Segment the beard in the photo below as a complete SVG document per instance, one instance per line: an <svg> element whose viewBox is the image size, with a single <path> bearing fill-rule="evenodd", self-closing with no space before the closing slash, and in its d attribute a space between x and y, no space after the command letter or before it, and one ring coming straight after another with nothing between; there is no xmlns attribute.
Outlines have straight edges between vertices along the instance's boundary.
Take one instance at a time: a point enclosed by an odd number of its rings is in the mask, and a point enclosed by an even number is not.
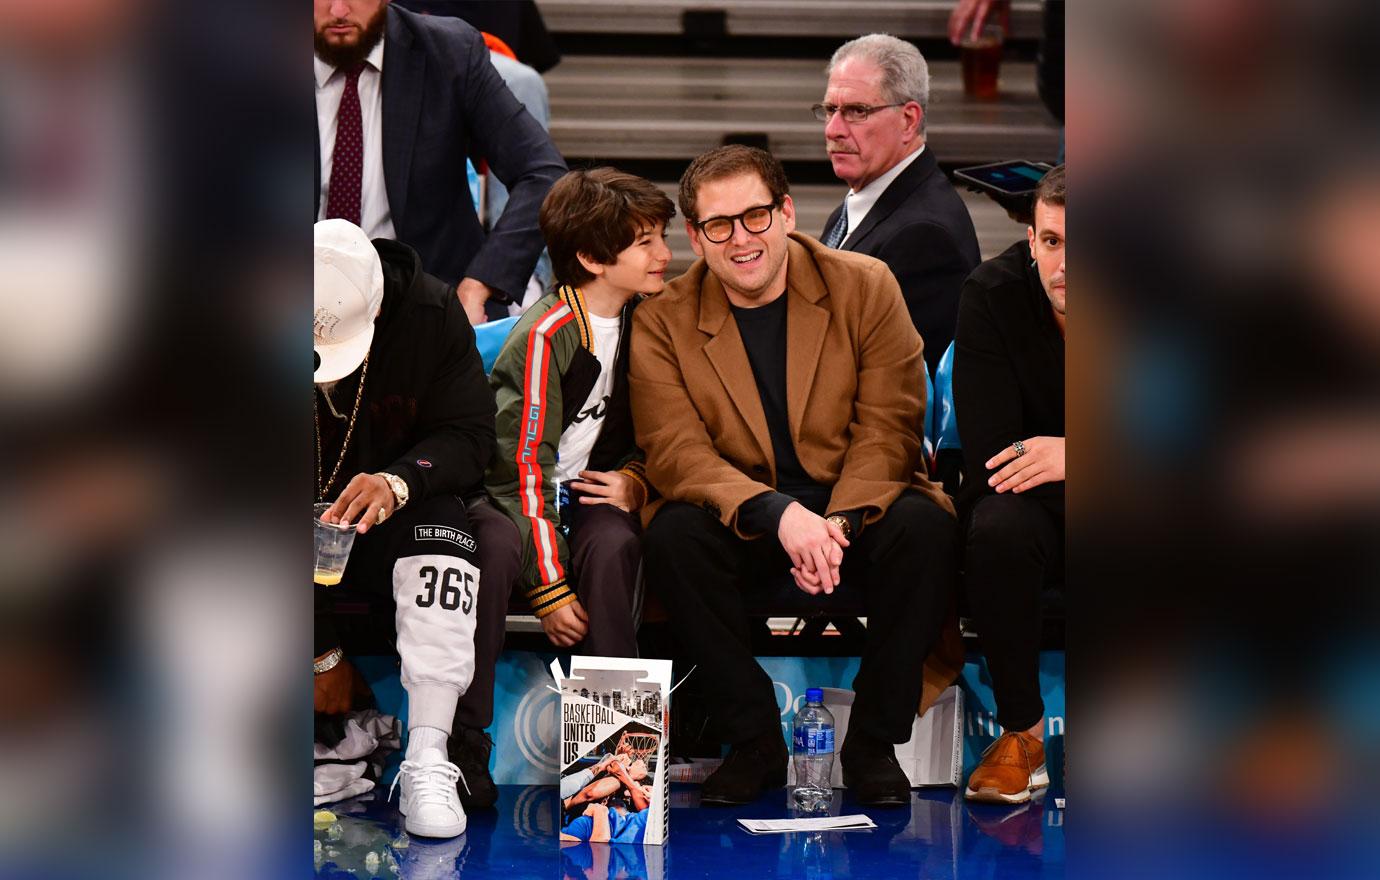
<svg viewBox="0 0 1380 880"><path fill-rule="evenodd" d="M348 70L362 63L382 38L386 22L387 3L382 3L375 14L363 27L358 40L352 45L331 44L324 35L324 29L333 23L329 22L314 34L314 50L316 55L332 67Z"/></svg>

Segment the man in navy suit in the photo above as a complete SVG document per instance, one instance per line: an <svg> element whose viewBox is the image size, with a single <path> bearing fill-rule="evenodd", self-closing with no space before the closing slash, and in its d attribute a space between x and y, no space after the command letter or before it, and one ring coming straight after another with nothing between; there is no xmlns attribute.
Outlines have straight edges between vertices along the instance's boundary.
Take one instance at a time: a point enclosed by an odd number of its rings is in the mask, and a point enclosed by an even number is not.
<svg viewBox="0 0 1380 880"><path fill-rule="evenodd" d="M362 227L370 238L391 238L412 246L421 256L424 270L456 286L458 295L472 323L485 321L485 303L519 302L543 245L537 219L542 199L567 168L547 134L514 97L491 64L481 34L458 18L416 15L382 0L314 0L316 98L319 144L316 169L316 220L340 216ZM464 158L485 159L511 195L502 215L486 234L473 207Z"/></svg>
<svg viewBox="0 0 1380 880"><path fill-rule="evenodd" d="M912 44L885 34L870 34L850 41L838 49L827 66L828 84L824 102L813 107L816 117L825 123L826 145L834 173L851 187L844 203L829 216L822 239L826 245L873 256L887 263L900 285L910 316L924 343L924 357L931 376L954 335L961 284L980 261L980 252L971 216L924 142L930 77L925 60Z"/></svg>

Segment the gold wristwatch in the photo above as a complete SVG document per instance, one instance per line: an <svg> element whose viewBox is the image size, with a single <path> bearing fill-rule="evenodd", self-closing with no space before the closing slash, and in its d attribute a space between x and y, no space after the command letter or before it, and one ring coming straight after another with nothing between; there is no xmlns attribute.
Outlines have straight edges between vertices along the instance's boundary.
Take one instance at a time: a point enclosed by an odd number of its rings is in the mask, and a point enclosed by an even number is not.
<svg viewBox="0 0 1380 880"><path fill-rule="evenodd" d="M379 472L374 474L384 479L388 484L395 498L394 512L404 507L408 501L409 495L409 490L405 480L398 476L387 472Z"/></svg>
<svg viewBox="0 0 1380 880"><path fill-rule="evenodd" d="M847 517L841 514L834 514L826 517L827 521L836 525L842 532L845 538L851 541L852 536L851 531L851 524Z"/></svg>

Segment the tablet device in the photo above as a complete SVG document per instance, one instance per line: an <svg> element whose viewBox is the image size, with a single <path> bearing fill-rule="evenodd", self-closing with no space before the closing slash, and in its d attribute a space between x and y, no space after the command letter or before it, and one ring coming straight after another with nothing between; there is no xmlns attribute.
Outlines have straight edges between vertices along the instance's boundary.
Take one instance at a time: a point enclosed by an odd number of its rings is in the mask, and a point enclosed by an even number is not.
<svg viewBox="0 0 1380 880"><path fill-rule="evenodd" d="M1033 193L1041 178L1053 167L1045 163L1035 163L1023 160L1014 160L954 170L954 176L976 189L1000 196L1018 196Z"/></svg>

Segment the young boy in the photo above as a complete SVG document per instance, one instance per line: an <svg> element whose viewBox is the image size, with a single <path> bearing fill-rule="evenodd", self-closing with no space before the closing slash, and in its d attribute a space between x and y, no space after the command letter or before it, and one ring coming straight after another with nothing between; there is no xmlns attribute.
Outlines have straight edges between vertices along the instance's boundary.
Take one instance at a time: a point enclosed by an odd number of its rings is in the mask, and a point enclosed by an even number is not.
<svg viewBox="0 0 1380 880"><path fill-rule="evenodd" d="M638 512L650 491L635 441L628 399L627 368L631 315L642 295L661 292L670 255L664 231L675 210L672 201L649 181L609 168L571 171L556 183L541 206L540 223L559 286L524 312L500 352L489 379L497 399L498 449L486 475L487 492L518 526L525 593L552 644L601 656L637 656L633 606L640 557Z"/></svg>

